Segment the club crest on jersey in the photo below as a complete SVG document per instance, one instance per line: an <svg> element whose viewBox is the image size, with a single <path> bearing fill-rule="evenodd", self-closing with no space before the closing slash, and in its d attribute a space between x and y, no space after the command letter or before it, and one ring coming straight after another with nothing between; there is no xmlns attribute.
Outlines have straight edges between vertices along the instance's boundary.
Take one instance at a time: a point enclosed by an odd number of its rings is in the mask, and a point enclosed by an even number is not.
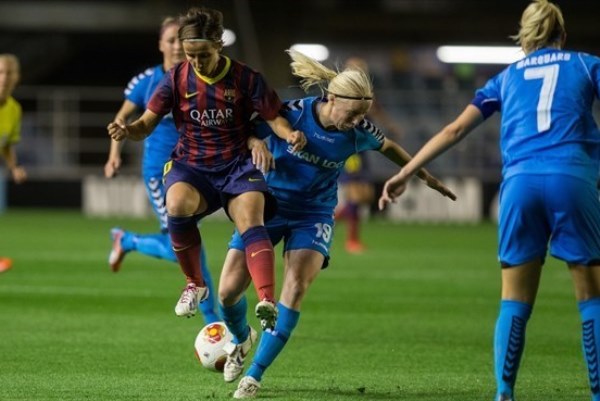
<svg viewBox="0 0 600 401"><path fill-rule="evenodd" d="M233 102L235 99L235 89L224 89L223 95L226 101L229 102Z"/></svg>

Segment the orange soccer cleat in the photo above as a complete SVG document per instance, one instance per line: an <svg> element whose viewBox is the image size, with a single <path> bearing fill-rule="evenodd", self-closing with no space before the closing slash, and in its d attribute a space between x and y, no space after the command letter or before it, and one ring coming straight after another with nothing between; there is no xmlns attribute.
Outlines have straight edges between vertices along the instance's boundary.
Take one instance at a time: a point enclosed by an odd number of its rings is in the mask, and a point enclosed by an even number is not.
<svg viewBox="0 0 600 401"><path fill-rule="evenodd" d="M12 259L4 257L0 257L0 273L7 271L12 268Z"/></svg>

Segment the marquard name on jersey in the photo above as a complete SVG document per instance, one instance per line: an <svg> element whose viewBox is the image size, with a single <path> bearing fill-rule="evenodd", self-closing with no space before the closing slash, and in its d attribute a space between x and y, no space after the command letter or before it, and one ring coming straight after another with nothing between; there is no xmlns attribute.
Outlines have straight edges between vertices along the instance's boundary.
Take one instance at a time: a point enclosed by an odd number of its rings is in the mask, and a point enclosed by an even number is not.
<svg viewBox="0 0 600 401"><path fill-rule="evenodd" d="M219 126L224 125L229 122L233 120L233 108L227 108L223 110L221 109L205 109L201 111L195 109L190 111L190 118L198 123L202 126Z"/></svg>
<svg viewBox="0 0 600 401"><path fill-rule="evenodd" d="M286 151L290 154L298 158L313 164L321 166L325 168L334 169L339 169L344 165L345 161L338 162L329 160L324 158L322 160L321 156L310 153L306 151L299 151L293 152L293 145L288 145Z"/></svg>
<svg viewBox="0 0 600 401"><path fill-rule="evenodd" d="M567 53L559 52L558 53L546 54L526 58L522 60L517 63L516 68L519 69L531 66L542 65L559 61L571 61L571 54Z"/></svg>

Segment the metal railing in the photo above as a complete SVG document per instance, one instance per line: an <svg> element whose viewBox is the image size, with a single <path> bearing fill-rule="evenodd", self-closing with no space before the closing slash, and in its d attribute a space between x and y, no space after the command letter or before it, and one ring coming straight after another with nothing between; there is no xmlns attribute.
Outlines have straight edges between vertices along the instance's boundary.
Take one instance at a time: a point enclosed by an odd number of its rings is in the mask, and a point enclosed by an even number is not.
<svg viewBox="0 0 600 401"><path fill-rule="evenodd" d="M21 103L24 109L22 140L17 149L20 160L27 168L32 178L80 178L90 174L102 174L102 169L107 158L110 141L106 132L106 124L112 120L122 101L122 87L45 87L23 86L17 89L15 96ZM459 113L472 97L473 89L434 89L402 90L384 89L377 91L378 100L382 106L401 127L404 135L400 138L393 138L410 152L414 152L430 137ZM476 177L483 181L497 181L500 176L500 158L498 148L498 120L496 115L495 121L486 123L453 150L443 155L428 167L432 172L441 176L465 176ZM139 170L142 147L139 143L128 143L123 148L123 174L137 174ZM376 179L385 178L397 167L381 156L369 154L368 158ZM283 98L300 95L287 89L280 89Z"/></svg>

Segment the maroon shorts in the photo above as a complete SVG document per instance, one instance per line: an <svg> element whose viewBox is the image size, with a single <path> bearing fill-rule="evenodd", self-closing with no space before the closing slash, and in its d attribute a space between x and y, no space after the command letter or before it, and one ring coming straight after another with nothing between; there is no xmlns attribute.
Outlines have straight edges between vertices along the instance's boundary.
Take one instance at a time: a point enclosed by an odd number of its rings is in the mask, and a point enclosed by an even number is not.
<svg viewBox="0 0 600 401"><path fill-rule="evenodd" d="M262 192L265 196L265 203L264 220L267 221L273 217L277 209L277 201L271 193L262 174L253 164L249 154L244 154L235 159L226 166L217 171L203 171L186 164L175 161L169 161L165 166L163 178L167 193L170 186L177 182L186 182L198 190L208 203L207 210L199 216L203 217L209 215L223 207L230 218L227 208L228 201L232 198L243 193L254 191Z"/></svg>

